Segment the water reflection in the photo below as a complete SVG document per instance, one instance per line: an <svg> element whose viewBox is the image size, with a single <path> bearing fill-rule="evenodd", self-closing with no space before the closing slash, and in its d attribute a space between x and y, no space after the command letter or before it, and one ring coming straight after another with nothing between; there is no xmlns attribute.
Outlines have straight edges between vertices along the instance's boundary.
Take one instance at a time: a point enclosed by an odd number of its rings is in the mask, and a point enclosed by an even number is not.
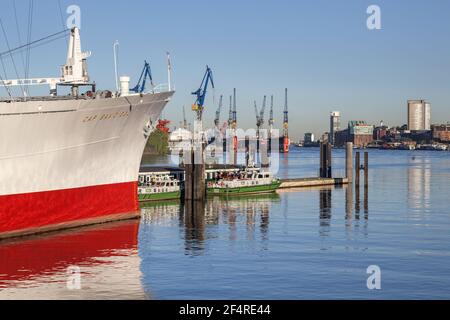
<svg viewBox="0 0 450 320"><path fill-rule="evenodd" d="M228 240L233 241L237 241L240 233L239 228L245 228L245 236L247 240L255 240L259 236L264 249L269 238L270 215L271 205L275 202L279 202L281 197L277 194L262 195L224 198L220 197L209 198L207 202L205 203L195 201L182 203L177 202L167 203L159 203L144 205L141 209L143 227L158 224L156 225L170 226L174 226L174 221L178 221L180 238L184 239L184 248L186 254L195 256L201 255L205 248L209 239L221 237L223 233L220 227L225 225L228 230L227 235Z"/></svg>
<svg viewBox="0 0 450 320"><path fill-rule="evenodd" d="M140 260L137 253L137 242L139 221L130 221L113 223L51 234L8 241L0 243L0 299L112 299L116 298L141 299L146 297L140 281ZM81 290L68 290L67 285L68 278L67 267L78 266L81 272ZM121 290L114 290L115 286Z"/></svg>
<svg viewBox="0 0 450 320"><path fill-rule="evenodd" d="M409 160L409 165L407 169L407 177L408 199L408 203L410 208L415 212L422 215L427 211L423 209L429 209L431 206L431 178L432 174L431 165L431 160L428 158L413 158Z"/></svg>

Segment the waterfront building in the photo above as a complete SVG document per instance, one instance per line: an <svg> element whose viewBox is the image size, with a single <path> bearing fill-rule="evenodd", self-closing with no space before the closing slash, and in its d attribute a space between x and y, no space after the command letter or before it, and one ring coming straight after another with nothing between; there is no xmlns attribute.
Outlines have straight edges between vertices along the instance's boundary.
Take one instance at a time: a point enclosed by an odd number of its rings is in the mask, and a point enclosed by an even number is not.
<svg viewBox="0 0 450 320"><path fill-rule="evenodd" d="M350 138L350 142L353 142L354 146L361 147L365 147L373 141L373 135L374 127L368 124L364 121L350 121L348 125L348 129Z"/></svg>
<svg viewBox="0 0 450 320"><path fill-rule="evenodd" d="M427 131L431 130L431 104L423 100L409 100L407 108L408 116L408 130L413 131Z"/></svg>
<svg viewBox="0 0 450 320"><path fill-rule="evenodd" d="M433 139L437 141L446 143L450 142L450 123L447 124L435 125L432 126L432 133Z"/></svg>
<svg viewBox="0 0 450 320"><path fill-rule="evenodd" d="M329 141L333 146L335 143L335 136L336 132L340 131L340 125L341 117L340 112L336 111L332 111L330 115L330 126L329 137Z"/></svg>

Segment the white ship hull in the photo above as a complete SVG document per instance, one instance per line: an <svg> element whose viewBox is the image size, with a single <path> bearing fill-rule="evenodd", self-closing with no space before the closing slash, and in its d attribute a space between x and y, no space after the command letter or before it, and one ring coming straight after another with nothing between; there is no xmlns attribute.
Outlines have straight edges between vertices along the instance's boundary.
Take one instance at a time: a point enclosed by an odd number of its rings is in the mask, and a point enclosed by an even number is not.
<svg viewBox="0 0 450 320"><path fill-rule="evenodd" d="M114 219L114 215L138 210L136 189L141 158L150 131L149 124L156 126L157 119L174 92L130 96L117 98L66 100L53 99L41 101L15 102L11 103L0 102L0 238L13 235L33 233L37 230L51 230L56 225L66 224L70 226L81 223Z"/></svg>

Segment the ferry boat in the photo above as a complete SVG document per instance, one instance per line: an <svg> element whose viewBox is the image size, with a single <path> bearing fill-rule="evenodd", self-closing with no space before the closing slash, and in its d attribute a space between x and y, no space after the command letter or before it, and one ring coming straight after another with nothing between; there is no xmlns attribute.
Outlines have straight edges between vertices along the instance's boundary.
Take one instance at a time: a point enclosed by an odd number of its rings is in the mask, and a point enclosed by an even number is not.
<svg viewBox="0 0 450 320"><path fill-rule="evenodd" d="M273 193L280 187L281 181L275 178L271 172L263 171L261 168L251 167L241 168L223 170L207 171L208 175L207 180L207 195L211 196L218 195L241 195L267 193Z"/></svg>
<svg viewBox="0 0 450 320"><path fill-rule="evenodd" d="M138 194L139 202L159 201L166 200L179 200L183 191L181 183L183 179L184 174L182 170L173 168L174 169L162 168L150 168L142 168L139 175Z"/></svg>
<svg viewBox="0 0 450 320"><path fill-rule="evenodd" d="M136 94L129 86L130 77L120 77L120 92L96 91L96 84L90 80L86 63L91 52L81 52L79 28L73 28L70 32L67 60L58 78L23 79L10 80L1 79L0 86L7 89L9 97L0 99L0 209L0 239L117 220L139 217L139 206L137 193L139 166L147 139L154 129L162 111L174 93L168 85L157 86L148 91L140 90ZM43 97L13 97L10 90L12 86L40 85L44 84L50 86L50 95ZM67 87L71 89L71 95L58 95L58 87ZM86 86L88 91L80 92Z"/></svg>
<svg viewBox="0 0 450 320"><path fill-rule="evenodd" d="M176 199L180 199L181 193L180 181L169 176L165 176L151 179L138 186L138 194L140 202L153 201L169 200Z"/></svg>

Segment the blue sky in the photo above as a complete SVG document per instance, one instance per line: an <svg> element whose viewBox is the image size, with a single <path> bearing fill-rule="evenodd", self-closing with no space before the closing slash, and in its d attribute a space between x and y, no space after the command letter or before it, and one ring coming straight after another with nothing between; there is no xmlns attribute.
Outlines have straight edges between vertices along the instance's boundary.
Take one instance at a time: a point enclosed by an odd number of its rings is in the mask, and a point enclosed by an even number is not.
<svg viewBox="0 0 450 320"><path fill-rule="evenodd" d="M171 51L177 94L163 114L176 125L181 121L182 105L186 106L190 119L189 107L195 99L189 93L198 88L207 63L213 70L217 89L207 99L205 121L212 124L220 94L224 95L227 102L234 86L238 91L238 120L241 127L253 127L255 122L253 102L256 98L260 105L264 95L275 95L276 126L281 126L284 87L289 88L290 126L291 134L296 140L309 131L319 134L327 130L329 113L333 110L341 111L344 125L348 120L361 119L375 124L382 120L389 125L406 124L406 100L422 98L432 102L432 119L434 123L450 121L450 1L443 0L423 1L338 0L332 1L257 1L249 0L233 1L179 1L110 1L60 0L63 10L72 4L80 5L82 12L82 48L94 52L89 61L90 74L101 88L114 88L112 45L115 39L120 41L120 73L130 75L135 83L146 58L151 61L154 77L157 82L166 82L165 51ZM33 50L31 58L31 76L55 76L59 74L59 66L65 63L66 45L63 39ZM35 0L34 20L32 38L36 39L61 30L62 24L57 0ZM18 45L12 0L4 0L1 13L11 47ZM382 15L382 30L371 31L366 28L367 7L372 4L380 5ZM22 38L26 40L28 0L16 0ZM7 49L4 38L0 37L0 47L2 51ZM8 78L17 78L9 63ZM16 56L19 74L24 72ZM228 101L222 117L227 117Z"/></svg>

